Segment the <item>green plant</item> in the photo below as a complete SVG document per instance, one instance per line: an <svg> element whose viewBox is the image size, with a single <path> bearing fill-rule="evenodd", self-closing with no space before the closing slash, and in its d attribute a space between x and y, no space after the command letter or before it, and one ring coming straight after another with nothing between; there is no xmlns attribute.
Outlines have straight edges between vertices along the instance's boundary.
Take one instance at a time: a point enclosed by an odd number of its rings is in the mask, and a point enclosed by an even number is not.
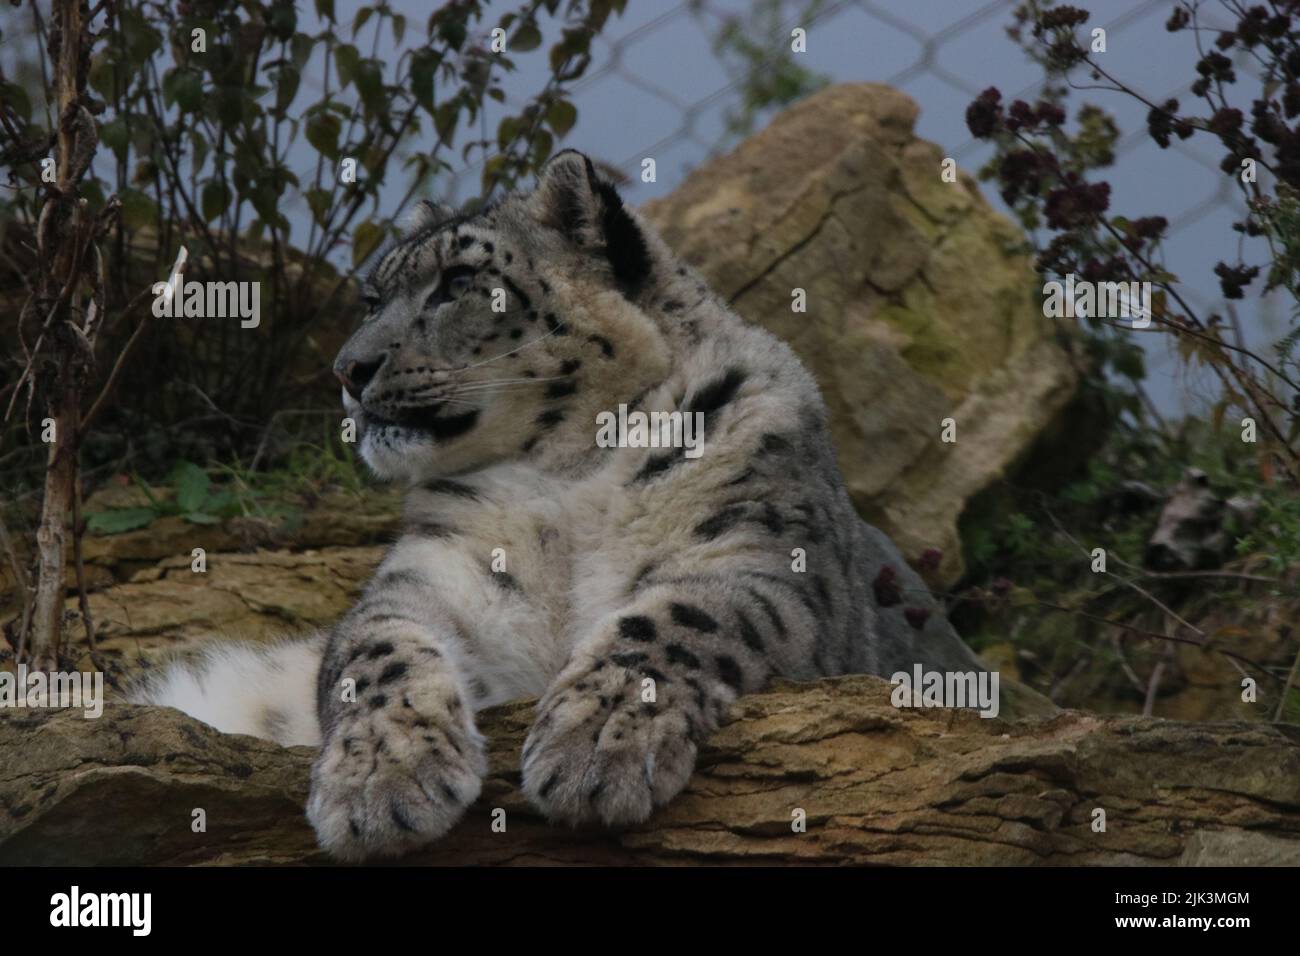
<svg viewBox="0 0 1300 956"><path fill-rule="evenodd" d="M85 515L86 530L98 534L117 534L146 527L159 517L166 515L176 515L191 523L207 525L217 524L225 517L238 513L241 502L229 488L214 488L210 477L204 469L190 462L180 462L174 469L171 482L174 493L171 497L157 497L146 482L136 476L136 484L149 503L144 506L113 508Z"/></svg>
<svg viewBox="0 0 1300 956"><path fill-rule="evenodd" d="M246 451L273 410L312 404L330 388L329 343L339 343L354 316L351 276L394 232L394 223L456 157L483 161L482 196L530 176L578 120L567 92L590 63L590 43L626 0L531 0L497 12L478 0L439 4L419 27L385 0L361 6L350 22L340 22L333 0L248 2L124 0L95 6L95 16L84 25L85 87L75 96L84 128L73 150L79 168L59 190L77 193L94 228L80 240L77 259L97 300L100 335L87 359L102 376L125 348L142 364L168 370L167 376L118 375L113 398L96 409L100 429L122 432L188 422L192 441L207 437L213 455ZM19 77L0 74L0 161L11 186L0 194L0 289L33 289L51 254L30 255L40 211L53 194L43 175L55 135L56 93L41 81L54 71L46 52L53 26L36 3L2 21L10 34L27 18L36 58ZM189 251L188 279L259 282L263 314L259 326L233 334L227 322L158 321L144 300L152 283L167 276L181 244ZM7 440L34 440L19 412L47 392L43 293L26 308L0 309L0 335L16 345L5 353L0 398ZM518 106L507 105L500 81L534 52L548 67L534 92ZM24 459L36 481L44 456ZM79 317L89 304L79 295L68 304ZM492 29L502 29L505 49L492 47Z"/></svg>
<svg viewBox="0 0 1300 956"><path fill-rule="evenodd" d="M336 490L359 498L368 484L354 457L327 434L323 442L296 439L282 452L277 468L259 470L238 462L213 464L209 470L184 460L173 467L168 480L171 494L160 494L137 473L133 481L148 504L110 508L85 515L87 532L110 535L146 527L162 516L177 516L191 523L211 525L233 517L251 517L284 522L292 527L301 517L303 509L328 492ZM222 482L215 482L210 472L215 472Z"/></svg>
<svg viewBox="0 0 1300 956"><path fill-rule="evenodd" d="M827 7L826 0L806 0L796 6L788 0L758 0L745 14L727 16L714 35L712 43L714 53L739 76L739 104L727 109L725 143L732 143L752 133L762 120L777 110L827 85L829 77L806 68L791 48L791 30L797 27L809 29ZM695 12L699 15L700 5L697 1Z"/></svg>
<svg viewBox="0 0 1300 956"><path fill-rule="evenodd" d="M1088 90L1110 91L1138 101L1148 108L1147 133L1160 148L1197 135L1221 150L1221 170L1241 192L1250 214L1233 228L1246 237L1262 237L1269 249L1261 295L1282 287L1296 296L1297 237L1295 191L1300 185L1300 42L1294 6L1248 7L1226 0L1221 4L1232 19L1232 28L1212 30L1203 24L1200 2L1178 2L1166 26L1170 32L1190 32L1198 46L1197 76L1190 89L1204 110L1183 110L1175 99L1154 103L1112 73L1091 42L1078 34L1091 17L1087 10L1046 0L1025 0L1016 9L1010 35L1045 72L1043 92L1034 103L1017 100L1005 104L997 88L986 89L967 109L967 123L974 136L993 142L997 151L980 175L998 183L1003 197L1036 240L1038 267L1044 278L1078 278L1093 283L1143 282L1154 288L1146 323L1173 338L1184 361L1212 371L1221 386L1215 416L1250 417L1258 428L1259 466L1266 474L1279 469L1294 486L1300 479L1300 376L1293 354L1300 326L1274 345L1277 360L1245 346L1237 315L1206 314L1189 303L1181 277L1164 262L1162 240L1170 224L1163 215L1128 217L1112 213L1110 184L1096 174L1113 163L1118 127L1097 104L1082 104L1071 126L1065 103L1081 72L1088 74ZM1103 373L1097 387L1106 388L1106 373L1128 380L1126 410L1140 414L1142 363L1128 325L1097 308L1078 318L1091 354ZM1250 106L1250 119L1230 101L1239 79L1225 51L1244 50L1260 67L1261 81ZM1214 267L1225 300L1243 299L1262 269L1241 259ZM1206 35L1213 35L1214 50L1203 46ZM1243 252L1259 245L1240 243Z"/></svg>
<svg viewBox="0 0 1300 956"><path fill-rule="evenodd" d="M1191 93L1204 109L1183 109L1175 99L1152 103L1110 71L1084 9L1047 0L1022 0L1008 34L1044 71L1044 85L1035 102L1005 101L996 87L985 90L966 110L970 131L996 148L980 177L995 183L1029 235L1041 280L1149 283L1148 330L1168 335L1185 364L1210 370L1220 386L1208 416L1169 422L1146 396L1144 358L1132 326L1099 308L1064 316L1086 355L1085 388L1110 426L1105 444L1067 487L1052 490L1003 487L985 496L962 520L970 580L953 602L960 628L978 645L988 647L1011 639L1042 689L1069 702L1120 700L1151 710L1173 646L1198 646L1277 695L1278 715L1288 706L1284 678L1294 653L1294 633L1281 624L1300 610L1300 370L1295 359L1300 336L1300 130L1300 54L1294 5L1247 6L1224 0L1231 28L1207 29L1199 2L1177 2L1166 28L1192 34L1199 56ZM1069 104L1081 88L1138 99L1147 107L1147 133L1160 148L1195 135L1221 150L1221 170L1241 191L1249 215L1235 226L1240 257L1213 269L1226 301L1283 290L1292 296L1292 328L1269 348L1249 349L1237 311L1207 314L1189 304L1180 270L1165 260L1166 217L1116 215L1104 172L1114 164L1119 127L1097 103ZM1191 466L1203 471L1216 497L1259 501L1259 518L1241 534L1225 510L1205 533L1239 534L1234 561L1221 569L1160 573L1145 566L1147 547L1167 494ZM1241 50L1261 67L1248 118L1229 101L1239 79L1225 51ZM1249 418L1258 432L1248 440L1239 425ZM1244 260L1264 247L1264 268Z"/></svg>
<svg viewBox="0 0 1300 956"><path fill-rule="evenodd" d="M1204 420L1186 419L1168 434L1120 421L1074 481L1050 491L1005 482L975 502L962 523L968 579L950 599L951 615L965 638L982 651L1010 643L1026 668L1023 677L1064 704L1104 710L1144 707L1171 641L1205 646L1221 656L1230 676L1234 666L1260 680L1262 696L1272 707L1295 650L1295 637L1284 625L1300 611L1300 501L1284 483L1267 481L1250 457L1240 456L1237 433ZM1166 496L1190 466L1204 472L1216 497L1259 501L1258 514L1219 570L1158 573L1145 568L1144 557ZM1268 658L1254 660L1248 647L1271 647ZM1105 550L1105 572L1096 570L1094 548Z"/></svg>
<svg viewBox="0 0 1300 956"><path fill-rule="evenodd" d="M471 131L459 148L463 158L482 157L484 197L534 172L578 119L567 91L590 65L590 43L627 0L530 0L491 21L481 0L460 0L435 7L420 38L388 0L360 6L348 28L338 21L333 0L314 0L314 20L293 0L50 1L48 22L37 2L28 2L36 63L23 64L27 77L0 76L0 158L11 187L0 199L0 287L18 298L0 313L0 336L16 345L0 358L0 437L29 446L27 483L43 485L34 595L24 585L17 648L42 666L57 661L64 617L65 529L70 525L80 578L80 474L84 441L95 427L110 426L120 403L163 428L188 419L217 434L223 451L239 452L270 416L329 376L317 339L348 326L350 277L394 231L394 219L447 163L459 133ZM231 321L150 321L154 282L181 271L188 255L187 280L245 283L257 291L265 312L234 334ZM548 50L546 79L517 112L507 106L499 78L544 41L543 30L559 34ZM192 475L184 477L188 520L213 519L217 503ZM395 209L380 209L381 192L398 167L409 181ZM138 350L162 375L123 375ZM305 144L314 153L310 171L295 170L290 151ZM147 520L141 513L95 518L97 528ZM284 210L299 201L308 214L295 222ZM306 73L321 77L319 96L301 81ZM485 124L489 109L503 113L492 135ZM94 641L83 593L83 622Z"/></svg>
<svg viewBox="0 0 1300 956"><path fill-rule="evenodd" d="M1300 496L1286 493L1281 489L1271 487L1262 490L1260 508L1254 527L1237 541L1237 552L1242 555L1260 554L1265 557L1266 566L1280 574L1300 566Z"/></svg>

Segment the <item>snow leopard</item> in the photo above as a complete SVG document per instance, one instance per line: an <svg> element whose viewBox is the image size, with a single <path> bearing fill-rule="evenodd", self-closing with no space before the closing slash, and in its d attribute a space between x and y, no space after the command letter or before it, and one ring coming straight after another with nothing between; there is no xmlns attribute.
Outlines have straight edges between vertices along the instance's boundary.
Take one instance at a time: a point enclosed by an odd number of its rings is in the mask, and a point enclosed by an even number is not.
<svg viewBox="0 0 1300 956"><path fill-rule="evenodd" d="M136 699L178 707L222 730L317 746L307 812L323 849L344 861L397 856L434 841L456 824L479 795L488 764L475 713L503 702L539 697L520 760L523 793L552 822L618 827L638 824L687 787L699 749L739 696L760 690L774 677L803 680L854 672L885 674L914 667L982 670L891 541L855 513L830 442L827 408L810 373L786 344L738 315L663 240L584 154L568 149L546 163L535 186L465 214L425 200L360 287L367 314L334 363L345 413L357 429L359 455L379 478L404 485L403 528L354 606L326 632L266 647L220 643L192 665L171 667ZM598 423L621 409L621 417L689 415L704 428L696 451L626 432L616 441L598 441Z"/></svg>

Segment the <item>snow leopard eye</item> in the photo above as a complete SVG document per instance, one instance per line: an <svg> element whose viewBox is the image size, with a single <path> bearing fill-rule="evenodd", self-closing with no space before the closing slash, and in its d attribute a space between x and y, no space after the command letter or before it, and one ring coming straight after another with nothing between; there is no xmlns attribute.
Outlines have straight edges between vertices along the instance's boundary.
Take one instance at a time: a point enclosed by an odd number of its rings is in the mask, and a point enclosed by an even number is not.
<svg viewBox="0 0 1300 956"><path fill-rule="evenodd" d="M475 271L467 267L461 267L450 271L444 276L441 284L447 296L453 300L458 299L471 287Z"/></svg>
<svg viewBox="0 0 1300 956"><path fill-rule="evenodd" d="M449 269L444 272L437 287L430 294L424 304L424 311L434 310L442 305L460 298L472 285L475 271L472 267L464 266L457 266Z"/></svg>

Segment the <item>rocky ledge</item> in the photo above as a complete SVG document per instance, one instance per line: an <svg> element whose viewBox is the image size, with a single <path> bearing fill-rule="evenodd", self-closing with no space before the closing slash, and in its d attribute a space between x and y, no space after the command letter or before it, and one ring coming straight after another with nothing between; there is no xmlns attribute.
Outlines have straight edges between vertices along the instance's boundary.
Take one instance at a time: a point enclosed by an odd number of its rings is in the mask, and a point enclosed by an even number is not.
<svg viewBox="0 0 1300 956"><path fill-rule="evenodd" d="M1300 729L1265 725L1191 723L1067 712L1016 720L984 719L969 711L894 708L889 684L876 678L856 676L803 684L782 684L737 703L730 722L707 745L686 791L643 825L619 832L552 827L539 818L519 793L518 755L532 712L527 702L487 711L481 725L492 741L491 768L480 802L443 842L403 862L430 864L733 864L737 863L1059 865L1300 865ZM111 704L97 721L70 712L0 711L0 864L323 864L303 814L313 751L220 733L176 711ZM196 810L203 810L206 832L195 832ZM493 829L504 809L505 833Z"/></svg>

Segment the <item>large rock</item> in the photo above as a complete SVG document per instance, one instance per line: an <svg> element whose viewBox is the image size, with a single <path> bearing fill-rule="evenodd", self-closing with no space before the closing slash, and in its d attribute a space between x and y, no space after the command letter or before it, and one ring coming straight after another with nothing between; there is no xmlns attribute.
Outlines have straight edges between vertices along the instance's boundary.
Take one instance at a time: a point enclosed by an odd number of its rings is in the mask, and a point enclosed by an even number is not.
<svg viewBox="0 0 1300 956"><path fill-rule="evenodd" d="M529 703L486 711L480 724L491 742L490 769L481 799L446 840L409 861L436 864L493 863L765 863L977 865L1300 864L1300 747L1285 728L1238 724L1186 724L1147 718L1105 718L1074 712L1020 721L981 718L968 711L895 709L887 683L867 676L782 685L737 702L730 722L705 745L688 789L644 824L618 833L548 826L518 793L520 748L533 714ZM303 816L312 752L216 731L176 711L115 705L94 721L73 712L0 711L0 864L283 864L324 862ZM493 831L493 808L506 810L506 832ZM198 809L204 810L205 833L193 830ZM1096 810L1105 810L1105 831L1095 830ZM794 832L801 810L807 832Z"/></svg>
<svg viewBox="0 0 1300 956"><path fill-rule="evenodd" d="M168 558L133 574L128 581L91 592L88 603L95 623L98 654L91 654L78 623L70 630L62 656L65 670L104 669L112 694L122 690L139 672L176 655L193 651L206 641L225 638L264 640L296 634L332 623L354 604L385 550L381 545L288 551L220 552L208 554L205 573L194 572L189 554ZM14 669L13 654L0 644L0 671ZM77 598L68 598L68 614L77 612Z"/></svg>
<svg viewBox="0 0 1300 956"><path fill-rule="evenodd" d="M252 516L230 518L218 524L194 524L172 513L161 516L142 528L115 534L86 533L82 540L82 554L88 587L91 591L129 581L167 559L186 557L187 562L194 548L201 547L208 555L224 552L250 552L259 548L300 550L380 544L393 540L400 527L401 495L397 489L383 486L368 488L363 495L333 492L311 502L295 501L291 496L274 502L284 513L272 517ZM86 515L148 505L148 499L139 488L106 486L87 498L83 510ZM0 561L0 621L18 612L19 607L10 564ZM67 581L69 589L77 587L71 534L67 546ZM14 542L19 560L30 561L30 536L21 536ZM174 496L171 489L157 486L150 492L156 500L167 502Z"/></svg>
<svg viewBox="0 0 1300 956"><path fill-rule="evenodd" d="M213 525L194 525L172 515L158 518L146 528L115 535L85 535L83 553L89 591L88 601L97 636L98 659L114 682L125 681L135 670L175 653L184 652L213 637L272 638L330 624L355 603L364 584L400 528L400 496L390 489L376 488L363 499L333 494L299 510L290 523L238 517ZM78 626L71 627L64 652L67 668L85 670L96 666ZM18 613L17 593L0 567L0 621ZM98 493L86 509L136 506L135 498ZM12 653L0 642L0 670L13 670ZM194 570L193 548L204 548L205 571ZM77 614L78 598L67 598L68 613ZM69 566L70 588L75 586L75 570ZM167 489L155 489L155 497L167 498Z"/></svg>
<svg viewBox="0 0 1300 956"><path fill-rule="evenodd" d="M951 583L962 571L957 521L968 501L1013 466L1064 407L1076 387L1076 374L1042 313L1038 283L1025 255L1013 251L1025 238L1010 222L990 209L966 173L950 184L941 178L942 150L912 135L918 107L903 94L884 86L862 84L832 87L796 105L732 152L697 169L669 197L648 203L644 211L677 252L702 271L739 312L787 340L818 377L830 408L835 443L853 500L865 517L888 532L912 560L930 546L945 552L940 578ZM792 289L807 291L807 313L792 312ZM956 420L956 443L941 441L941 421Z"/></svg>

